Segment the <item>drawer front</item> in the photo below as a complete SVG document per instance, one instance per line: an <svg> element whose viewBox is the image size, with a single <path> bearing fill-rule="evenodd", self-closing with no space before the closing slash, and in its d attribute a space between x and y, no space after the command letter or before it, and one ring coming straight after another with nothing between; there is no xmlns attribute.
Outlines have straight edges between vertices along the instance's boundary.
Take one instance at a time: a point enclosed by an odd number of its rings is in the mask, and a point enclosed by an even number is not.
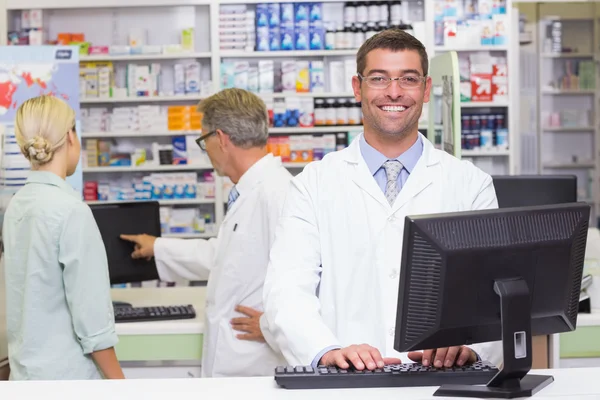
<svg viewBox="0 0 600 400"><path fill-rule="evenodd" d="M115 348L119 361L172 361L201 360L202 355L203 335L195 334L185 334L181 335L170 334L166 335L123 335L119 337L119 342Z"/></svg>
<svg viewBox="0 0 600 400"><path fill-rule="evenodd" d="M560 358L589 358L600 357L600 326L586 326L582 327L578 327L575 331L560 334Z"/></svg>

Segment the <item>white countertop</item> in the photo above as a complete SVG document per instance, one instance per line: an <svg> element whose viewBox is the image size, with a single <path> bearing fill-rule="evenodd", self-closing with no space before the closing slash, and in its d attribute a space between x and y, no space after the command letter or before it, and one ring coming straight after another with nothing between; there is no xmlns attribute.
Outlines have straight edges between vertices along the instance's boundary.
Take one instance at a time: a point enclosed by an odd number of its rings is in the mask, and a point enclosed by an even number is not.
<svg viewBox="0 0 600 400"><path fill-rule="evenodd" d="M131 288L125 289L119 288L110 290L113 301L122 301L130 303L134 306L154 306L183 305L192 304L196 312L196 319L149 322L115 323L117 335L151 335L174 334L202 334L204 330L204 315L206 291L206 287L163 287L161 288Z"/></svg>
<svg viewBox="0 0 600 400"><path fill-rule="evenodd" d="M342 398L346 400L385 399L419 400L430 399L435 400L443 398L432 396L437 387L397 388L387 388L367 389L289 390L278 388L271 376L258 378L214 378L131 380L113 381L38 381L6 382L0 383L0 399L42 398L46 400L79 400L88 396L114 400L126 399L163 400L170 398L180 400L195 399L242 399L249 398L283 400L293 399L328 400ZM555 400L559 399L588 400L600 398L600 385L597 380L600 375L600 368L584 369L538 370L534 374L552 374L556 380L531 398L535 400Z"/></svg>

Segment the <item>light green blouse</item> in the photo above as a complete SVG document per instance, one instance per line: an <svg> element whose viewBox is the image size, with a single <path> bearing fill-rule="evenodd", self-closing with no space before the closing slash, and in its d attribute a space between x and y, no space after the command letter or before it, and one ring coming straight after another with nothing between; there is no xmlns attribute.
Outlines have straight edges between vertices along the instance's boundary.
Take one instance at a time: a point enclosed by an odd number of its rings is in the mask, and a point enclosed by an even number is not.
<svg viewBox="0 0 600 400"><path fill-rule="evenodd" d="M90 356L92 352L113 347L118 341L115 329L105 248L96 223L90 209L64 180L50 172L32 171L25 186L16 193L9 203L3 223L2 237L4 245L8 347L12 380L102 379L101 374Z"/></svg>

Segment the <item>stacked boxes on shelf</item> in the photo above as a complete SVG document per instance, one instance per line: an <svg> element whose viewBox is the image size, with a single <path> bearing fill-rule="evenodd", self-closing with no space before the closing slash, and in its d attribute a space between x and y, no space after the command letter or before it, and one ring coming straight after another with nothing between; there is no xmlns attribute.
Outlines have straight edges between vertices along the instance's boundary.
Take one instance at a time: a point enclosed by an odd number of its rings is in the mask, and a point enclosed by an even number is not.
<svg viewBox="0 0 600 400"><path fill-rule="evenodd" d="M549 86L554 89L567 90L594 90L596 86L595 81L595 73L596 66L593 60L582 61L568 60L564 60L563 75L554 82L550 82Z"/></svg>
<svg viewBox="0 0 600 400"><path fill-rule="evenodd" d="M548 128L588 128L592 126L592 110L578 109L562 109L559 111L542 111L542 126Z"/></svg>
<svg viewBox="0 0 600 400"><path fill-rule="evenodd" d="M256 7L256 51L321 50L325 48L325 32L323 24L322 3L259 3Z"/></svg>
<svg viewBox="0 0 600 400"><path fill-rule="evenodd" d="M7 36L8 40L8 45L44 45L44 38L46 34L43 24L43 11L40 9L31 9L29 10L22 10L17 24L18 28L12 31L9 31Z"/></svg>
<svg viewBox="0 0 600 400"><path fill-rule="evenodd" d="M255 30L255 12L248 9L246 5L221 5L219 15L219 37L221 50L238 50L253 51L255 46L256 37Z"/></svg>
<svg viewBox="0 0 600 400"><path fill-rule="evenodd" d="M506 0L434 0L434 14L435 46L459 47L494 46L507 45L507 27L509 22L507 19Z"/></svg>
<svg viewBox="0 0 600 400"><path fill-rule="evenodd" d="M199 135L187 135L185 136L175 136L171 138L172 144L160 144L156 142L152 142L149 149L148 146L131 148L131 146L121 145L110 140L87 139L84 152L82 159L83 167L104 167L182 165L196 165L205 168L210 166L210 162L206 153L199 148L195 141Z"/></svg>
<svg viewBox="0 0 600 400"><path fill-rule="evenodd" d="M130 63L126 65L125 82L116 82L114 65L110 62L80 62L80 95L81 99L108 98L117 98L115 99L143 97L170 96L174 95L207 96L212 93L212 84L210 80L202 78L209 75L209 70L204 71L199 62L188 60L190 61L177 63L170 67L155 62L148 65L141 65Z"/></svg>
<svg viewBox="0 0 600 400"><path fill-rule="evenodd" d="M196 199L205 200L215 198L215 183L212 171L201 174L193 172L180 173L154 173L141 177L130 179L120 179L109 181L101 181L89 180L84 183L84 200L89 201L123 201L146 200L185 200Z"/></svg>
<svg viewBox="0 0 600 400"><path fill-rule="evenodd" d="M202 116L197 110L197 106L169 106L167 109L168 126L167 127L169 131L200 131L202 128L201 124Z"/></svg>
<svg viewBox="0 0 600 400"><path fill-rule="evenodd" d="M179 208L160 206L161 233L166 234L207 234L212 235L216 234L217 229L216 227L214 213L209 206L202 206L198 208Z"/></svg>
<svg viewBox="0 0 600 400"><path fill-rule="evenodd" d="M355 137L359 131L343 132L331 134L315 135L274 136L269 137L267 150L275 156L280 156L283 162L292 163L296 162L303 163L321 160L328 153L345 148Z"/></svg>
<svg viewBox="0 0 600 400"><path fill-rule="evenodd" d="M350 93L352 89L351 83L352 77L356 72L356 61L352 59L342 61L332 61L328 64L329 80L325 78L325 66L323 61L315 60L311 61L303 60L298 61L288 60L277 62L270 60L261 60L255 63L247 61L226 61L221 64L221 89L236 87L256 93L322 93L327 90L333 93Z"/></svg>
<svg viewBox="0 0 600 400"><path fill-rule="evenodd" d="M111 110L103 107L90 107L81 111L83 132L137 132L141 135L146 133L176 131L200 133L201 127L201 115L196 110L196 106L171 106L141 105L132 107L116 107Z"/></svg>
<svg viewBox="0 0 600 400"><path fill-rule="evenodd" d="M460 53L459 57L460 85L461 102L491 102L508 103L508 70L506 57L494 57L488 52L476 52L469 54Z"/></svg>

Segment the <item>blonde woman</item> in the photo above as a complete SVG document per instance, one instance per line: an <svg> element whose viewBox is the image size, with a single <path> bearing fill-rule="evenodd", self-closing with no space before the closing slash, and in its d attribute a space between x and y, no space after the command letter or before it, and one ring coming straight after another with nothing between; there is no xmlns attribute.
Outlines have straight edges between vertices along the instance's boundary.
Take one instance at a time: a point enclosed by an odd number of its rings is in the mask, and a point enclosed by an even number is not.
<svg viewBox="0 0 600 400"><path fill-rule="evenodd" d="M116 357L114 347L118 340L115 331L105 248L91 211L76 192L66 183L65 178L73 174L80 159L80 144L75 131L75 113L66 103L52 96L42 96L25 101L17 111L15 125L16 139L24 156L30 161L32 169L24 187L17 192L8 206L3 224L5 256L7 327L11 380L77 380L111 378L116 379L123 378L123 373Z"/></svg>

